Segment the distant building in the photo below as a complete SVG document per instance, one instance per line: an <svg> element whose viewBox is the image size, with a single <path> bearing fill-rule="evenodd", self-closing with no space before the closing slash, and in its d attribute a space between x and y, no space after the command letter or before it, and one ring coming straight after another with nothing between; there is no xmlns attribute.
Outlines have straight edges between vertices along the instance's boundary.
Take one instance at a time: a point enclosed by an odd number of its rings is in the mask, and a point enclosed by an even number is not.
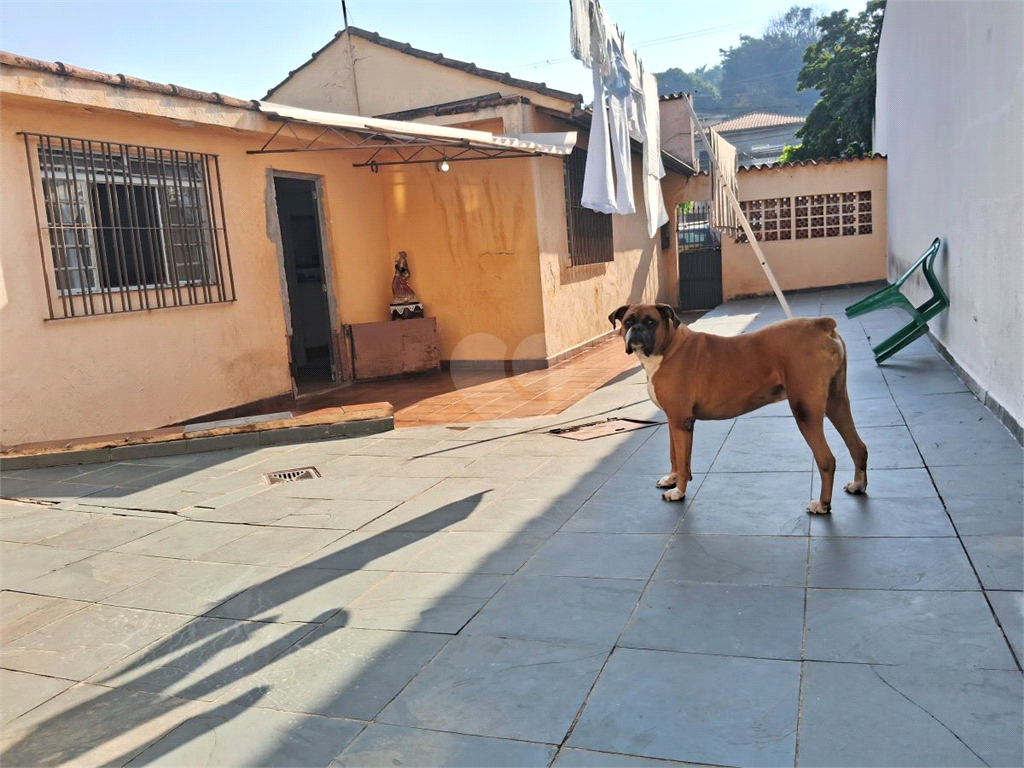
<svg viewBox="0 0 1024 768"><path fill-rule="evenodd" d="M800 144L795 134L804 125L804 117L755 112L728 120L718 116L701 116L701 125L707 130L712 127L737 148L738 161L740 168L773 163L778 160L785 146ZM697 135L695 140L697 145L696 152L700 162L700 170L707 170L707 149Z"/></svg>

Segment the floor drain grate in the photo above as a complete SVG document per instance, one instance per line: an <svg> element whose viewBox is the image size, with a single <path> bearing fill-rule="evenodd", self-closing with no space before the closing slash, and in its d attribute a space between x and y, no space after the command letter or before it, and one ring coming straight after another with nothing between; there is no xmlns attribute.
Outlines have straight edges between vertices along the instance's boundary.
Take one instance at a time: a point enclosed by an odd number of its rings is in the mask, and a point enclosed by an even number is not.
<svg viewBox="0 0 1024 768"><path fill-rule="evenodd" d="M306 467L302 468L278 471L264 474L264 480L271 485L282 483L319 478L320 474L315 467Z"/></svg>
<svg viewBox="0 0 1024 768"><path fill-rule="evenodd" d="M587 440L658 425L663 422L624 418L611 418L609 419L550 430L548 434L575 440Z"/></svg>

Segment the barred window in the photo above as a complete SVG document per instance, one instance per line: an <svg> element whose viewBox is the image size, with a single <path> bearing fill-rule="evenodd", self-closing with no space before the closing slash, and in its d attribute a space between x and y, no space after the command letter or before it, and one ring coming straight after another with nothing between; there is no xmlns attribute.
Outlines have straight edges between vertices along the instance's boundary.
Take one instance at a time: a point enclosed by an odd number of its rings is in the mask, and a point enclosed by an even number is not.
<svg viewBox="0 0 1024 768"><path fill-rule="evenodd" d="M599 213L581 205L586 164L587 152L576 147L564 161L567 230L570 260L572 266L610 262L614 261L613 227L611 215Z"/></svg>
<svg viewBox="0 0 1024 768"><path fill-rule="evenodd" d="M31 159L33 146L39 166L45 224L38 222L48 235L49 253L43 250L51 319L233 301L234 289L223 216L217 157L199 153L25 133L26 146Z"/></svg>

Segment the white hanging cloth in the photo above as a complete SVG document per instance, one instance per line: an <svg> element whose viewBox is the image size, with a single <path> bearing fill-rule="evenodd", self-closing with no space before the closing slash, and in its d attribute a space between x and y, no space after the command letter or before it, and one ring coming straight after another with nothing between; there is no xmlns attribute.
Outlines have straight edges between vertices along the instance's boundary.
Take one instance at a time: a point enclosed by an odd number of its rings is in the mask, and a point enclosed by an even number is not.
<svg viewBox="0 0 1024 768"><path fill-rule="evenodd" d="M570 0L571 21L570 44L573 56L592 69L594 88L593 111L581 205L599 212L626 215L636 212L633 193L632 156L630 139L643 142L643 169L641 184L644 194L649 236L653 238L659 227L668 221L660 183L665 174L661 158L659 105L655 77L645 72L639 59L625 44L624 37L601 6L599 0Z"/></svg>

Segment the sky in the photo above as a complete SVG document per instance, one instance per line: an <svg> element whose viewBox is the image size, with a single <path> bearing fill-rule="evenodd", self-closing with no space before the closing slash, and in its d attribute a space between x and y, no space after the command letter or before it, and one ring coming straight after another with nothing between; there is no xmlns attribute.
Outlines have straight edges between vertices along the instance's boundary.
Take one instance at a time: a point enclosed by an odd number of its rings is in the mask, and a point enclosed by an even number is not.
<svg viewBox="0 0 1024 768"><path fill-rule="evenodd" d="M0 0L0 48L12 53L245 98L259 98L328 41L343 25L341 0L203 0L44 1ZM590 101L590 71L569 57L569 0L346 0L350 24L417 47L584 96ZM852 15L864 9L865 0L825 0L802 2L791 0L604 0L603 5L650 72L676 67L686 70L717 63L720 49L738 45L740 34L759 36L768 21L794 5L813 5L827 12L846 7Z"/></svg>

